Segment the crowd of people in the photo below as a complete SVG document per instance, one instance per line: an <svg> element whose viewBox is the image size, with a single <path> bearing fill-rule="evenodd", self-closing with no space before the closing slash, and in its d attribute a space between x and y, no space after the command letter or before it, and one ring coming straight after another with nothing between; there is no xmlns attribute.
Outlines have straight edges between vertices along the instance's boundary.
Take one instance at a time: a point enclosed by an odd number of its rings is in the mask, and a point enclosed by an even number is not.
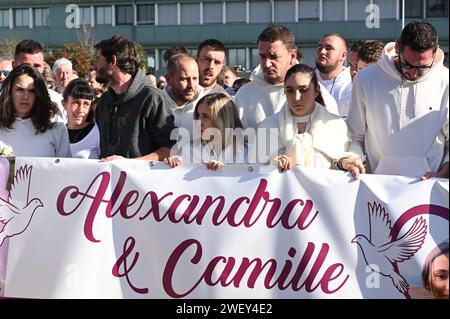
<svg viewBox="0 0 450 319"><path fill-rule="evenodd" d="M186 161L205 164L208 169L216 170L226 165L247 163L274 166L285 172L297 166L349 171L355 179L366 173L401 175L427 179L432 177L449 178L449 75L444 53L439 47L437 31L427 20L409 22L395 42L387 43L372 39L355 41L348 51L346 38L337 33L326 34L318 42L314 67L304 64L292 31L281 25L270 25L262 31L257 40L260 62L248 78L239 78L236 68L225 66L227 49L218 39L207 39L199 45L196 57L180 44L169 48L163 56L168 65L165 76L159 78L139 68L140 63L135 43L119 34L96 44L95 62L85 79L78 78L73 69L74 62L62 57L50 67L44 60L42 45L33 40L24 40L17 45L13 59L0 58L0 145L17 156L52 157L70 157L110 161L122 158L161 161L174 168ZM448 298L448 241L446 245L447 275L445 280L434 273L431 265L423 272L424 285L436 296ZM442 255L442 249L430 258L429 264ZM434 288L435 277L441 280L439 288Z"/></svg>
<svg viewBox="0 0 450 319"><path fill-rule="evenodd" d="M239 78L236 68L225 66L227 50L218 39L208 39L199 44L195 57L182 44L171 47L163 54L167 65L166 74L158 79L139 68L140 63L135 44L125 37L117 35L96 43L95 62L85 79L78 78L72 66L76 62L63 58L57 59L51 67L45 62L42 45L33 40L24 40L17 45L13 60L0 58L0 142L12 149L15 156L78 157L108 161L120 158L130 158L162 161L174 167L185 161L204 163L209 168L216 169L228 164L241 163L274 165L282 171L298 166L347 170L356 178L365 173L406 175L426 179L432 177L449 178L448 131L448 70L444 65L444 52L439 48L437 31L428 21L409 22L395 42L387 43L372 39L358 40L348 50L346 38L337 33L326 34L318 42L314 67L303 64L293 32L283 25L270 25L262 31L257 40L260 62L248 78Z"/></svg>

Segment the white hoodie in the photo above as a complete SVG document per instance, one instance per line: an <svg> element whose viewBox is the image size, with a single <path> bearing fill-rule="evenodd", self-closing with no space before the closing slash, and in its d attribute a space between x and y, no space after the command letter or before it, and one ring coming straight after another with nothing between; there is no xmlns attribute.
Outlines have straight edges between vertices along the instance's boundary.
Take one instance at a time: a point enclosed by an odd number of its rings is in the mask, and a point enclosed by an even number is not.
<svg viewBox="0 0 450 319"><path fill-rule="evenodd" d="M349 150L356 152L362 159L364 148L367 153L367 157L370 168L374 173L400 175L419 177L429 170L436 172L440 169L441 165L449 160L448 148L449 144L448 110L449 104L449 78L448 69L443 66L443 52L439 48L436 53L434 66L425 75L414 81L406 80L396 68L394 64L395 52L395 43L389 43L384 48L382 58L375 64L370 66L359 72L353 83L350 111L347 120L353 142Z"/></svg>
<svg viewBox="0 0 450 319"><path fill-rule="evenodd" d="M283 106L286 102L286 98L284 92L284 83L274 84L267 82L259 65L252 71L251 78L252 81L240 88L235 96L234 101L237 107L244 129L249 127L253 128L257 128L258 124L268 117L280 111ZM321 92L328 111L334 114L338 115L337 103L324 87L319 83L321 87Z"/></svg>
<svg viewBox="0 0 450 319"><path fill-rule="evenodd" d="M165 100L165 104L169 111L174 117L174 123L176 128L184 128L189 132L189 136L190 140L183 142L188 142L193 140L194 126L194 113L195 107L198 101L205 95L202 87L199 85L199 93L196 99L182 106L178 106L167 91L167 86L162 92Z"/></svg>

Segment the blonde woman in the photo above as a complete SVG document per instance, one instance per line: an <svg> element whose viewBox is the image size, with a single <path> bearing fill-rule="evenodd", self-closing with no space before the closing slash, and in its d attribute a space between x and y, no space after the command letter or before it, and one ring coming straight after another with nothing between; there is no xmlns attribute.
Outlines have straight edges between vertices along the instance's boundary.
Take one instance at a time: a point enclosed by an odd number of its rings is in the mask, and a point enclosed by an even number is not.
<svg viewBox="0 0 450 319"><path fill-rule="evenodd" d="M172 167L179 166L184 159L185 162L188 155L190 160L194 163L205 163L208 169L216 170L225 164L246 162L246 147L244 143L242 128L242 124L239 118L235 104L225 93L214 93L206 95L199 100L194 110L195 128L196 132L200 131L199 138L194 138L193 143L189 145L189 151L183 148L188 147L183 145L182 157L175 155L167 158L163 161Z"/></svg>
<svg viewBox="0 0 450 319"><path fill-rule="evenodd" d="M347 152L350 142L347 126L344 120L326 110L314 69L304 64L298 64L291 67L286 74L284 82L284 89L287 101L281 111L263 121L258 127L263 128L278 128L277 132L278 144L276 148L270 148L270 157L266 159L266 162L270 160L282 170L289 170L295 165L307 167L329 168L350 171L356 178L359 171L354 170L354 166L348 164L347 159L354 158L358 168L363 170L362 162L356 154Z"/></svg>

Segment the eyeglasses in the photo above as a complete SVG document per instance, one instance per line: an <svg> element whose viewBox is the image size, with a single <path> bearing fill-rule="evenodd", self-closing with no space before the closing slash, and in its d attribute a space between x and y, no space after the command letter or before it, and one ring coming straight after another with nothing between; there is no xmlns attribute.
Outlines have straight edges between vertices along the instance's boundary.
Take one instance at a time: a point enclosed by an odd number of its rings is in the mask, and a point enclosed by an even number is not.
<svg viewBox="0 0 450 319"><path fill-rule="evenodd" d="M11 71L9 70L2 70L0 73L2 75L5 77L7 77L9 75Z"/></svg>
<svg viewBox="0 0 450 319"><path fill-rule="evenodd" d="M402 62L401 57L402 56L398 55L398 60L400 65L402 69L408 70L425 71L426 71L432 68L433 65L435 60L435 55L433 55L433 59L430 65L426 65L416 66L412 65L405 61L406 62Z"/></svg>

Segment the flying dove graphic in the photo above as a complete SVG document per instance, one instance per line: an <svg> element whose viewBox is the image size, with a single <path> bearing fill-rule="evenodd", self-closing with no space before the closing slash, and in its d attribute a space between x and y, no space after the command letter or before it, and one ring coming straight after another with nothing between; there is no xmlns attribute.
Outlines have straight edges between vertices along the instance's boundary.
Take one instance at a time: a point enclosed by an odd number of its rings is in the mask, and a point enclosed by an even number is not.
<svg viewBox="0 0 450 319"><path fill-rule="evenodd" d="M30 223L32 217L38 207L44 207L40 199L36 198L29 200L29 194L31 178L32 166L28 167L26 165L17 169L12 183L7 200L0 198L0 226L4 226L0 233L0 247L6 238L15 236L24 232ZM26 201L19 201L18 198L24 198L23 194L26 194Z"/></svg>
<svg viewBox="0 0 450 319"><path fill-rule="evenodd" d="M427 231L427 226L426 222L422 217L416 218L413 224L403 236L394 241L391 238L391 222L388 215L380 204L368 204L370 232L369 238L361 234L356 235L351 242L359 245L366 263L371 270L387 277L390 277L394 285L401 293L405 293L409 287L407 281L398 273L394 269L393 264L402 262L409 259L420 249L424 242Z"/></svg>

